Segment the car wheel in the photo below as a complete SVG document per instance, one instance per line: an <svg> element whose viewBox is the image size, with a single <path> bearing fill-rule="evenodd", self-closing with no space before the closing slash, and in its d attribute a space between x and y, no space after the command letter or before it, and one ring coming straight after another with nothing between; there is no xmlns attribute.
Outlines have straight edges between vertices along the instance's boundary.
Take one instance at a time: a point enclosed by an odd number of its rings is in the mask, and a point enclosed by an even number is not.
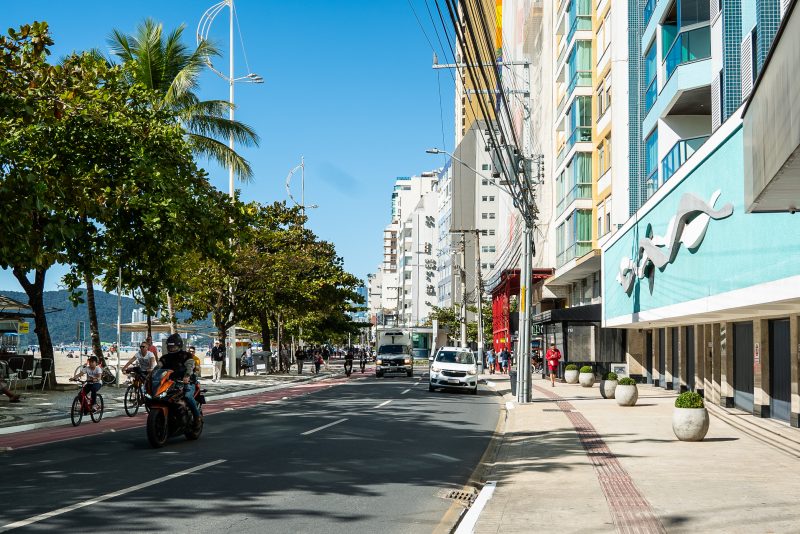
<svg viewBox="0 0 800 534"><path fill-rule="evenodd" d="M434 387L434 386L429 384L429 392L433 392L437 389L435 388Z"/></svg>
<svg viewBox="0 0 800 534"><path fill-rule="evenodd" d="M477 384L474 389L470 390L470 394L475 395L477 395L478 391L478 389Z"/></svg>
<svg viewBox="0 0 800 534"><path fill-rule="evenodd" d="M413 377L413 370L409 370L411 371L407 371L407 377Z"/></svg>
<svg viewBox="0 0 800 534"><path fill-rule="evenodd" d="M377 378L381 378L383 377L383 373L377 373L376 371L376 376Z"/></svg>

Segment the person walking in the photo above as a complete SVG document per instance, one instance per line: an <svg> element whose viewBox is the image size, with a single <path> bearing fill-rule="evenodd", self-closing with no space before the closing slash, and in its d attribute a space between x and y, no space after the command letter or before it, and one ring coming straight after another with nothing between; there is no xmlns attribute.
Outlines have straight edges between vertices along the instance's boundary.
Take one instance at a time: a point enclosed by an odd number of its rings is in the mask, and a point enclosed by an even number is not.
<svg viewBox="0 0 800 534"><path fill-rule="evenodd" d="M302 376L303 365L306 355L305 350L301 348L297 352L295 356L296 358L297 366L298 370L297 374Z"/></svg>
<svg viewBox="0 0 800 534"><path fill-rule="evenodd" d="M504 347L500 355L500 362L501 372L508 375L509 366L510 354L506 347Z"/></svg>
<svg viewBox="0 0 800 534"><path fill-rule="evenodd" d="M545 357L547 361L549 374L550 375L551 387L555 387L555 376L558 370L559 363L562 357L562 356L556 345L554 341L550 346L546 353Z"/></svg>
<svg viewBox="0 0 800 534"><path fill-rule="evenodd" d="M487 365L489 370L489 374L494 374L495 372L495 356L494 352L491 348L487 351L486 355L487 359Z"/></svg>
<svg viewBox="0 0 800 534"><path fill-rule="evenodd" d="M146 340L144 341L148 344L148 348L147 350L153 354L155 359L156 365L158 362L158 352L157 348L154 344L151 336L147 336Z"/></svg>
<svg viewBox="0 0 800 534"><path fill-rule="evenodd" d="M223 363L225 358L225 349L221 345L219 340L215 340L214 345L211 351L211 358L214 366L212 378L212 382L218 382L221 380Z"/></svg>

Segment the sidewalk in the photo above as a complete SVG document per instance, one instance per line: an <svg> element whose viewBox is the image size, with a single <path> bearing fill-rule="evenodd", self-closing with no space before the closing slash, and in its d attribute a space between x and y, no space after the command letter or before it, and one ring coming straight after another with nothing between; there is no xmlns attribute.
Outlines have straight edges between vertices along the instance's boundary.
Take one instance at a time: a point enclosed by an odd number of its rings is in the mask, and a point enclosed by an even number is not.
<svg viewBox="0 0 800 534"><path fill-rule="evenodd" d="M588 532L799 532L800 510L796 504L800 466L800 432L786 425L745 415L739 411L708 407L711 416L710 429L704 441L695 443L679 442L670 429L675 393L639 384L639 399L635 407L621 407L613 400L601 399L597 383L592 389L557 382L555 389L542 379L534 379L534 402L518 406L510 394L508 378L487 374L483 378L505 398L507 420L496 457L484 468L483 481L496 481L496 489L477 520L475 533Z"/></svg>
<svg viewBox="0 0 800 534"><path fill-rule="evenodd" d="M22 396L21 402L16 404L8 403L5 397L0 398L0 435L36 429L70 424L69 414L72 402L78 391L78 385L68 382L64 385L60 379L59 388L65 390L43 391L33 388L19 388L16 392ZM277 389L303 382L328 378L339 375L341 369L333 364L329 370L322 369L319 375L315 375L308 367L304 367L304 374L299 376L292 369L292 374L252 375L226 378L217 383L213 383L210 377L204 377L201 381L207 400L211 401ZM122 387L105 386L99 390L104 400L104 418L125 415L123 402L126 385L123 381Z"/></svg>

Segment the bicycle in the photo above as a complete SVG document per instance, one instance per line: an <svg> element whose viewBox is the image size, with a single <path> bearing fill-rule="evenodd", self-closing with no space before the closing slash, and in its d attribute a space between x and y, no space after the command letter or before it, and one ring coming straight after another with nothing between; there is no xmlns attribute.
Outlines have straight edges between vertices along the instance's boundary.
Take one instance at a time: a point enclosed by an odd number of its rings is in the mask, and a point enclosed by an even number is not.
<svg viewBox="0 0 800 534"><path fill-rule="evenodd" d="M144 401L144 383L145 375L137 370L126 371L129 378L124 397L124 409L127 416L133 417L137 414L140 406L145 406L145 411L150 412Z"/></svg>
<svg viewBox="0 0 800 534"><path fill-rule="evenodd" d="M101 380L104 385L113 385L116 381L116 367L112 365L106 364L105 359L99 363L102 370L102 375ZM74 374L79 374L82 369L85 365L80 365L75 369Z"/></svg>
<svg viewBox="0 0 800 534"><path fill-rule="evenodd" d="M80 387L79 392L73 400L70 413L72 425L77 426L80 424L84 415L90 415L92 421L96 423L102 419L104 407L104 403L102 395L98 392L96 395L96 406L98 406L98 410L94 411L91 401L91 397L85 389L86 381L77 379L70 379L70 381L80 382Z"/></svg>

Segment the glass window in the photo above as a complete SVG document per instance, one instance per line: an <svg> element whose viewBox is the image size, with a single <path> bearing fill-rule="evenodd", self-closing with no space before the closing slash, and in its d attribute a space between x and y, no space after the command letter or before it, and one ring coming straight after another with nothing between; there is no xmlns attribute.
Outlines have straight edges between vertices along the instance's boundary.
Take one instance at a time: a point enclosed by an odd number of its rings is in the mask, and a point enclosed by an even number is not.
<svg viewBox="0 0 800 534"><path fill-rule="evenodd" d="M604 172L606 167L605 156L605 147L604 143L601 143L598 149L598 161L599 173L602 175Z"/></svg>

